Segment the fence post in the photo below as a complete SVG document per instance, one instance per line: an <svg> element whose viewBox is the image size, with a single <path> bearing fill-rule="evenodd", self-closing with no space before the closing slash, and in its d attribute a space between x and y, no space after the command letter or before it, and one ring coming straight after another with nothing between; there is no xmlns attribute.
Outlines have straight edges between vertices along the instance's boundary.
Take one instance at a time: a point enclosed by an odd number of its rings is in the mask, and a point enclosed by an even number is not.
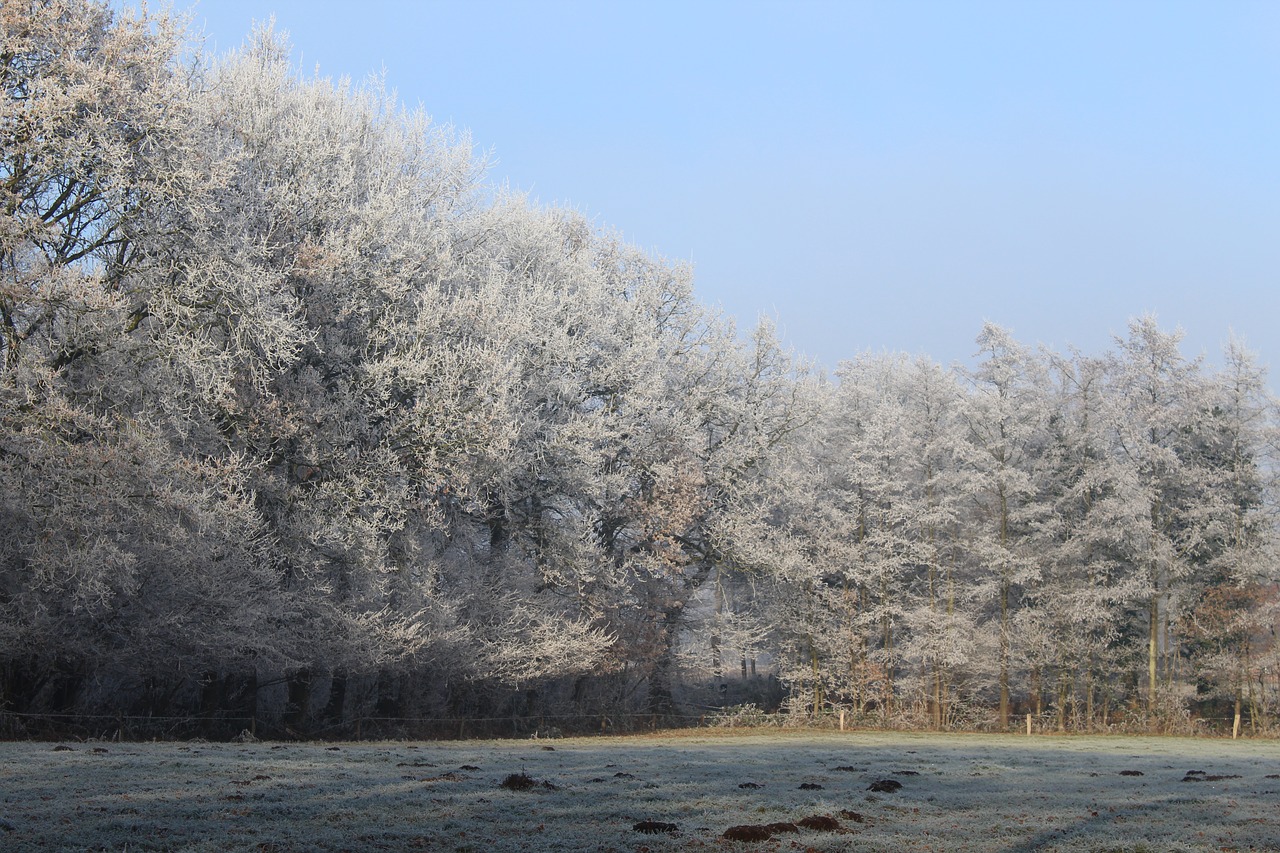
<svg viewBox="0 0 1280 853"><path fill-rule="evenodd" d="M1032 714L1028 713L1026 716L1026 733L1029 737L1032 733Z"/></svg>
<svg viewBox="0 0 1280 853"><path fill-rule="evenodd" d="M839 729L841 732L845 731L845 711L841 709L839 716Z"/></svg>

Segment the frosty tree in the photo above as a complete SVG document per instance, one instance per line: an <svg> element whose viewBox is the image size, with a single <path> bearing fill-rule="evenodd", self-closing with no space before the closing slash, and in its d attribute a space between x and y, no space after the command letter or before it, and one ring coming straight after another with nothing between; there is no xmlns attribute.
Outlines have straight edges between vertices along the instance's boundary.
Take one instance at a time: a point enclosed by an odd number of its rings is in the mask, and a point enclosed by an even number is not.
<svg viewBox="0 0 1280 853"><path fill-rule="evenodd" d="M263 27L227 57L209 58L187 43L183 21L167 13L117 11L97 0L22 0L0 6L0 716L15 727L43 712L150 714L260 721L278 734L349 730L360 721L491 720L525 731L547 715L597 720L701 712L738 698L817 718L840 711L891 725L1006 727L1022 711L1061 727L1176 722L1225 702L1263 727L1277 698L1274 582L1276 408L1261 370L1236 346L1218 372L1181 356L1178 336L1141 317L1108 354L1034 352L995 324L980 329L974 370L945 369L924 357L860 355L826 377L788 352L766 321L745 334L697 301L690 269L639 251L581 217L490 186L468 139L399 104L378 80L357 84L300 74L285 36Z"/></svg>

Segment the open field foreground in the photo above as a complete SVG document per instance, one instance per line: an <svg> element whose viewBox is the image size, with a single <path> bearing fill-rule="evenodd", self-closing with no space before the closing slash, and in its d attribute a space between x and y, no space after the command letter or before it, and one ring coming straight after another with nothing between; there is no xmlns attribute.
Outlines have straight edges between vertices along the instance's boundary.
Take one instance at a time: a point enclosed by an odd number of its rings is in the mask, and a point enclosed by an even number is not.
<svg viewBox="0 0 1280 853"><path fill-rule="evenodd" d="M1161 851L1280 850L1280 742L1164 738L1037 737L769 731L554 740L352 744L74 743L0 743L0 848L7 850L367 851L371 850L496 851L852 850L861 851ZM734 832L765 839L739 842L723 837L734 826L758 827ZM897 790L868 790L889 780L902 784Z"/></svg>

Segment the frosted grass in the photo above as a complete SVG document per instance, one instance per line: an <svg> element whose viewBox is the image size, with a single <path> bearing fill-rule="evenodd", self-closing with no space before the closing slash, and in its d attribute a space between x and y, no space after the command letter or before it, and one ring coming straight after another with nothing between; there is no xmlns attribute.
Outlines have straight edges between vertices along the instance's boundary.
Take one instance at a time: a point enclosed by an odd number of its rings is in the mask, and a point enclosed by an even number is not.
<svg viewBox="0 0 1280 853"><path fill-rule="evenodd" d="M680 733L649 737L371 744L98 744L0 743L0 850L339 851L343 850L540 851L814 850L819 851L1126 851L1280 851L1280 742L1242 740L779 732ZM802 829L761 842L731 842L721 837L729 826L797 821L813 815L830 815L841 823L838 832ZM500 782L517 772L543 783L527 791L506 790ZM643 821L675 824L675 833L641 834L632 827ZM895 793L870 793L869 784L887 778L903 783Z"/></svg>

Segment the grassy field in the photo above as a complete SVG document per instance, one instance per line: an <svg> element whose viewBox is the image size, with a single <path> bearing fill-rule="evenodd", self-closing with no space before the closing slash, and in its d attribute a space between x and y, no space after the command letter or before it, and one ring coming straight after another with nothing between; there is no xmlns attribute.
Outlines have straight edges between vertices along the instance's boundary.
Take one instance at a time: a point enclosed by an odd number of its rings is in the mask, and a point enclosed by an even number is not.
<svg viewBox="0 0 1280 853"><path fill-rule="evenodd" d="M700 732L652 736L553 740L330 744L96 743L0 743L0 850L368 851L373 850L498 851L852 850L859 851L1280 851L1280 742L1111 737L1049 737L781 731Z"/></svg>

